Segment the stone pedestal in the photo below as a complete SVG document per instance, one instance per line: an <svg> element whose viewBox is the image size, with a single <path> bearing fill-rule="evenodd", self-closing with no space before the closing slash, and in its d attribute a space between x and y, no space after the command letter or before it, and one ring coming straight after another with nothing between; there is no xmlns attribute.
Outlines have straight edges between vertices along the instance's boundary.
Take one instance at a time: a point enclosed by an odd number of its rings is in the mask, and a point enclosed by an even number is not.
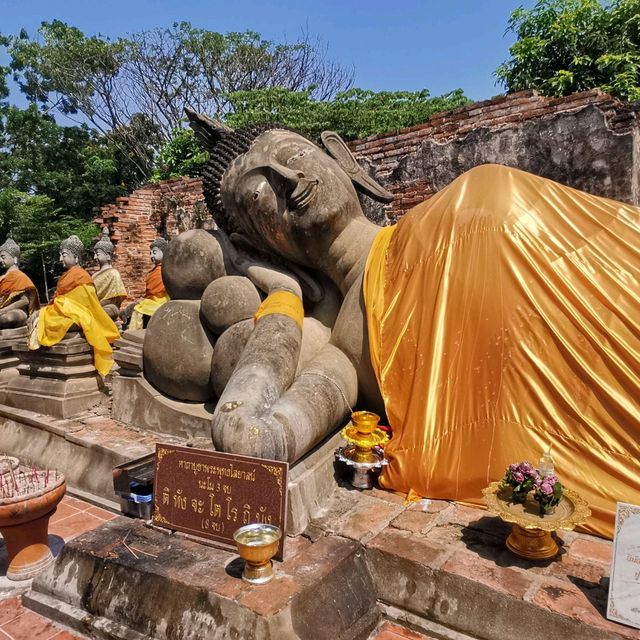
<svg viewBox="0 0 640 640"><path fill-rule="evenodd" d="M27 326L17 328L0 330L0 403L4 403L6 387L10 381L18 375L18 369L19 359L13 348L14 345L26 345L28 333Z"/></svg>
<svg viewBox="0 0 640 640"><path fill-rule="evenodd" d="M114 360L119 368L118 372L120 376L131 377L139 376L143 370L143 347L145 330L126 330L114 344Z"/></svg>
<svg viewBox="0 0 640 640"><path fill-rule="evenodd" d="M19 375L11 380L6 388L5 403L10 406L60 418L68 418L79 414L100 403L107 395L104 385L93 364L93 350L80 332L69 332L61 342L51 347L43 347L32 352L25 343L14 345L14 353L19 357L18 371Z"/></svg>

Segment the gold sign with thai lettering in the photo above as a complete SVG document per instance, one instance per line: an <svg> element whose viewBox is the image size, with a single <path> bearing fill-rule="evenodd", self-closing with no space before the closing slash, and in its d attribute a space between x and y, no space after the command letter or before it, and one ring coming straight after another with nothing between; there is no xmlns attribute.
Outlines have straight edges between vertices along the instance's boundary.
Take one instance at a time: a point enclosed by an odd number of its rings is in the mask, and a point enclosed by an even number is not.
<svg viewBox="0 0 640 640"><path fill-rule="evenodd" d="M200 449L163 444L156 444L156 452L154 480L154 505L153 524L234 546L233 534L238 528L251 523L264 523L278 526L285 533L288 463ZM282 559L283 548L282 543L277 558Z"/></svg>

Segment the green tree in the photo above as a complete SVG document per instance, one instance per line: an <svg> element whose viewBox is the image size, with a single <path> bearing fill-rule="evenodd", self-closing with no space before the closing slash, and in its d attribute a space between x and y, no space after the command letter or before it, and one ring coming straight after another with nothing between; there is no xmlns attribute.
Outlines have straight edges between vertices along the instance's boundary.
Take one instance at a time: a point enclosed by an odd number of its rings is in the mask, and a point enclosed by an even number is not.
<svg viewBox="0 0 640 640"><path fill-rule="evenodd" d="M48 292L61 270L58 258L58 248L61 240L74 234L80 237L87 248L95 238L98 232L97 226L79 218L63 214L60 210L55 208L54 201L49 196L28 194L12 188L0 189L0 237L5 238L10 231L21 248L21 259L23 267L31 277L45 299L48 299Z"/></svg>
<svg viewBox="0 0 640 640"><path fill-rule="evenodd" d="M156 168L151 177L152 182L183 176L198 176L202 166L208 158L208 154L197 141L191 129L178 128L173 131L171 139L162 147L156 161Z"/></svg>
<svg viewBox="0 0 640 640"><path fill-rule="evenodd" d="M17 36L5 36L3 41L8 53L14 78L27 98L50 113L63 115L80 122L86 121L96 130L110 137L111 143L119 147L122 158L136 169L126 171L145 179L150 175L158 140L166 142L182 120L185 106L220 117L229 110L228 94L237 91L282 86L294 91L308 90L321 100L350 85L352 73L326 58L326 46L305 34L293 43L278 43L262 38L258 33L250 31L224 34L196 28L187 22L177 23L170 27L148 30L112 40L100 35L86 36L82 31L59 20L42 23L36 38L30 37L24 30Z"/></svg>
<svg viewBox="0 0 640 640"><path fill-rule="evenodd" d="M34 104L25 109L9 106L0 115L0 188L11 188L34 195L48 196L52 201L53 207L85 219L91 216L95 207L110 201L122 193L126 185L117 183L117 168L112 149L92 131L86 127L61 127L50 117L39 111Z"/></svg>
<svg viewBox="0 0 640 640"><path fill-rule="evenodd" d="M626 100L640 100L640 0L612 0L604 4L597 0L539 0L531 10L519 8L512 13L507 30L516 34L517 40L510 49L511 58L497 69L496 75L500 83L510 92L528 89L536 89L546 95L566 95L574 92L598 88Z"/></svg>
<svg viewBox="0 0 640 640"><path fill-rule="evenodd" d="M296 130L312 139L318 139L322 131L334 130L347 140L355 139L378 133L383 133L425 122L434 113L451 110L469 102L460 89L432 98L427 90L415 92L376 92L355 88L339 93L332 99L322 100L314 99L309 91L291 91L280 87L248 91L234 92L229 95L231 109L224 118L227 124L236 128L256 123L275 122ZM160 180L183 175L197 176L208 156L202 149L190 129L176 128L172 137L161 149L152 180Z"/></svg>

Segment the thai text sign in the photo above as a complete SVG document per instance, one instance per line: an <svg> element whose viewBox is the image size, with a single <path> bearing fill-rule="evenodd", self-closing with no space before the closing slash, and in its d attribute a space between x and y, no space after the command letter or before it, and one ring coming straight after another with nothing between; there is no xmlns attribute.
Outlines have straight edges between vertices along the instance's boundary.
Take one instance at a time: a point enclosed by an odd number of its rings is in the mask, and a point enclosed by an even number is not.
<svg viewBox="0 0 640 640"><path fill-rule="evenodd" d="M611 569L607 618L640 629L640 506L623 503L617 503L613 550L613 561Z"/></svg>
<svg viewBox="0 0 640 640"><path fill-rule="evenodd" d="M157 443L156 448L154 483L154 502L153 523L163 527L180 531L219 542L234 545L233 534L238 528L251 523L262 523L276 525L285 533L288 463L200 449ZM281 541L278 557L282 558L283 545Z"/></svg>

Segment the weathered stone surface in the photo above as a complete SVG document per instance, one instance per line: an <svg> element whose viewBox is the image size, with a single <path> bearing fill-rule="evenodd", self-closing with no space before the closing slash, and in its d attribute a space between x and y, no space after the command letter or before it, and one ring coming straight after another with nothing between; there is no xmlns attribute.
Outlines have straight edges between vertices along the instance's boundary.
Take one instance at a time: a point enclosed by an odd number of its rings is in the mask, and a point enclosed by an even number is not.
<svg viewBox="0 0 640 640"><path fill-rule="evenodd" d="M172 239L164 255L162 268L163 280L166 290L170 297L175 300L199 300L210 283L225 274L222 250L217 240L209 233L201 229L185 231Z"/></svg>
<svg viewBox="0 0 640 640"><path fill-rule="evenodd" d="M183 402L167 397L157 390L143 376L114 375L112 382L112 418L125 424L160 434L166 434L190 440L196 438L206 438L208 448L212 448L210 431L213 406L205 403Z"/></svg>
<svg viewBox="0 0 640 640"><path fill-rule="evenodd" d="M277 565L277 577L268 587L250 586L238 579L242 566L235 553L204 546L177 536L145 527L143 523L120 517L67 543L53 567L35 581L33 592L25 599L26 605L52 616L62 616L65 623L83 632L109 629L115 638L178 640L214 637L221 640L248 638L259 640L353 640L366 637L380 619L370 578L363 557L355 543L340 538L327 538L305 548L293 558ZM146 551L134 558L120 543L126 535L128 546ZM57 601L65 602L65 607L57 606Z"/></svg>
<svg viewBox="0 0 640 640"><path fill-rule="evenodd" d="M207 402L213 398L211 379L211 359L213 352L213 338L203 326L200 320L200 302L195 300L172 300L161 306L150 320L146 332L143 351L145 377L158 389L166 395L182 401Z"/></svg>
<svg viewBox="0 0 640 640"><path fill-rule="evenodd" d="M261 301L257 289L248 278L241 276L222 276L208 285L202 296L201 305L201 311L202 317L209 329L217 335L222 334L226 329L239 322L253 317L260 305Z"/></svg>
<svg viewBox="0 0 640 640"><path fill-rule="evenodd" d="M218 398L222 393L227 383L253 330L254 324L253 320L249 319L240 322L230 327L218 338L213 350L211 372L212 385L215 394Z"/></svg>
<svg viewBox="0 0 640 640"><path fill-rule="evenodd" d="M60 418L72 417L106 400L107 392L103 382L95 369L93 351L81 333L70 332L56 345L31 351L24 342L13 346L14 352L21 361L17 368L20 375L12 378L6 388L4 400L10 406Z"/></svg>

